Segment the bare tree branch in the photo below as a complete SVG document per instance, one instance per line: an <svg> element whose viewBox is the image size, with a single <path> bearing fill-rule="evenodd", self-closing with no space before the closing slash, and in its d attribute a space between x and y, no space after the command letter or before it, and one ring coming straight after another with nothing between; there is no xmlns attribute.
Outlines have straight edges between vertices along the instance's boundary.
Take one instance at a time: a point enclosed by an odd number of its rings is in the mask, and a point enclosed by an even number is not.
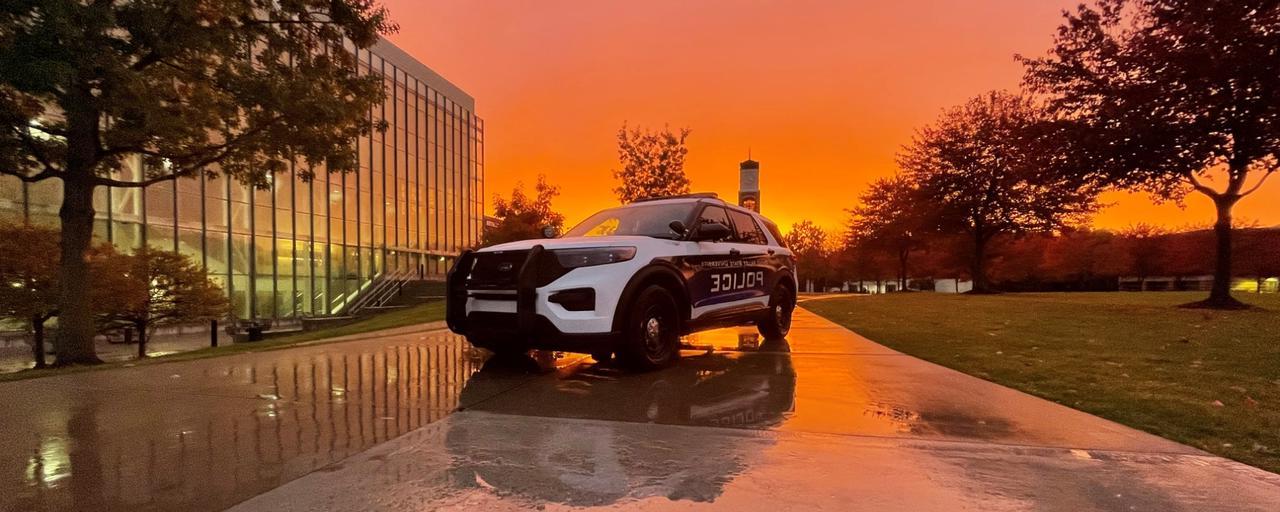
<svg viewBox="0 0 1280 512"><path fill-rule="evenodd" d="M1217 198L1222 194L1199 181L1194 174L1186 174L1191 185L1198 191L1212 198Z"/></svg>
<svg viewBox="0 0 1280 512"><path fill-rule="evenodd" d="M1246 191L1240 194L1241 197L1246 196L1251 194L1260 188L1275 171L1269 170L1262 174L1262 176L1257 183Z"/></svg>

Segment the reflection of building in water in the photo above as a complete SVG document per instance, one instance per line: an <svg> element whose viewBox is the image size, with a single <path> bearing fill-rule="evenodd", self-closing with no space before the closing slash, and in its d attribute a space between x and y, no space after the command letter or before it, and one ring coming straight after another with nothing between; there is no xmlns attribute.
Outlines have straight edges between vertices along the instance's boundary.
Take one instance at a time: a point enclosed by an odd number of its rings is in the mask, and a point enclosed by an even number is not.
<svg viewBox="0 0 1280 512"><path fill-rule="evenodd" d="M738 198L738 205L760 213L760 205L761 195L759 177L759 162L753 160L749 159L740 163L740 184Z"/></svg>
<svg viewBox="0 0 1280 512"><path fill-rule="evenodd" d="M201 374L174 376L175 387L200 386L188 403L178 404L161 414L146 415L150 391L111 401L125 406L110 409L87 397L85 406L70 410L63 419L36 411L25 417L0 422L10 434L33 432L30 449L0 452L0 468L14 473L0 475L0 510L220 510L320 468L441 419L458 406L463 385L479 365L470 347L457 336L440 334L423 341L384 345L369 343L356 350L313 351L260 363L221 363L210 360ZM154 379L168 379L172 371L160 365L135 369ZM47 426L20 425L17 421L51 421L66 428L51 432Z"/></svg>

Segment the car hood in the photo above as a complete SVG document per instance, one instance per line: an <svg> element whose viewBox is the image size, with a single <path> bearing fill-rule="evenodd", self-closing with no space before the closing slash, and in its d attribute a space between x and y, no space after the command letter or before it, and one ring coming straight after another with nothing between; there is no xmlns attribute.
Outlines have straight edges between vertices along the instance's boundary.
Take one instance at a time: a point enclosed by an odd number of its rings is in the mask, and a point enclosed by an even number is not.
<svg viewBox="0 0 1280 512"><path fill-rule="evenodd" d="M591 237L575 237L548 239L538 239L524 240L500 244L480 249L476 252L491 252L530 249L536 245L541 245L547 249L598 247L625 246L632 246L642 243L652 243L663 239L640 236L609 236L599 237L593 236Z"/></svg>

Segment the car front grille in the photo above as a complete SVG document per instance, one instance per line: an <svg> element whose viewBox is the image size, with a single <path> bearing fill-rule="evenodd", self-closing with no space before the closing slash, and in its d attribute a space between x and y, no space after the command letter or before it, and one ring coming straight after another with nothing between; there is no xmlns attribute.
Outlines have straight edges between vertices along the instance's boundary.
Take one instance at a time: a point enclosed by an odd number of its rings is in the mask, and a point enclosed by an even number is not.
<svg viewBox="0 0 1280 512"><path fill-rule="evenodd" d="M517 277L529 251L525 250L513 250L511 251L489 252L480 252L475 254L475 263L470 273L467 283L467 289L514 289L517 284Z"/></svg>

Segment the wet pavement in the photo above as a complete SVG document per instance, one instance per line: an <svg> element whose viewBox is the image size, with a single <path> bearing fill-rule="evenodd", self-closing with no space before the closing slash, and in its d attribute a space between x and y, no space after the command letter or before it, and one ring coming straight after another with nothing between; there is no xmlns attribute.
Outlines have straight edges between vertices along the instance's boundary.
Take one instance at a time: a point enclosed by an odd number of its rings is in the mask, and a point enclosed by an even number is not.
<svg viewBox="0 0 1280 512"><path fill-rule="evenodd" d="M676 367L648 374L628 374L578 355L491 360L447 332L403 332L366 340L1 384L0 503L6 510L272 510L566 509L575 507L881 510L1275 510L1280 502L1280 477L894 352L800 310L789 342L764 343L750 330L719 330L688 338L691 349Z"/></svg>

